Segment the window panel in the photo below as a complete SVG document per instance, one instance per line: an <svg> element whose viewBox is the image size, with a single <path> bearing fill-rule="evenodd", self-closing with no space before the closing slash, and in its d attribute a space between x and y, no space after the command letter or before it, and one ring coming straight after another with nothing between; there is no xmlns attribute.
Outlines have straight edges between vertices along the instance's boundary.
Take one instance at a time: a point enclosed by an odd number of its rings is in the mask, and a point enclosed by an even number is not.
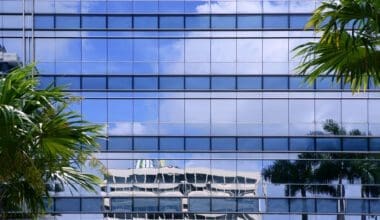
<svg viewBox="0 0 380 220"><path fill-rule="evenodd" d="M288 212L289 210L289 204L288 199L267 199L266 207L266 211L271 213Z"/></svg>
<svg viewBox="0 0 380 220"><path fill-rule="evenodd" d="M107 120L107 107L106 100L102 99L86 99L82 101L82 111L84 118L84 120L86 120L90 122L106 122Z"/></svg>
<svg viewBox="0 0 380 220"><path fill-rule="evenodd" d="M130 16L108 16L108 28L113 29L127 29L132 28L132 17Z"/></svg>
<svg viewBox="0 0 380 220"><path fill-rule="evenodd" d="M133 4L133 12L136 13L153 13L158 11L158 1L134 1Z"/></svg>
<svg viewBox="0 0 380 220"><path fill-rule="evenodd" d="M205 15L203 16L186 16L185 20L185 24L187 29L208 29L210 26L210 17Z"/></svg>
<svg viewBox="0 0 380 220"><path fill-rule="evenodd" d="M350 199L349 200L348 198L347 203L346 213L358 213L356 214L364 213L368 213L369 209L368 211L369 207L368 200Z"/></svg>
<svg viewBox="0 0 380 220"><path fill-rule="evenodd" d="M159 4L159 12L166 13L184 13L184 1L162 0Z"/></svg>
<svg viewBox="0 0 380 220"><path fill-rule="evenodd" d="M180 138L166 137L168 138L161 137L160 140L160 150L169 151L183 151L184 149L184 138Z"/></svg>
<svg viewBox="0 0 380 220"><path fill-rule="evenodd" d="M313 123L314 121L314 100L290 100L289 103L290 119L290 123ZM305 134L310 131L304 131Z"/></svg>
<svg viewBox="0 0 380 220"><path fill-rule="evenodd" d="M106 1L82 1L81 4L81 13L106 13L107 5L106 6Z"/></svg>
<svg viewBox="0 0 380 220"><path fill-rule="evenodd" d="M288 40L286 39L263 39L263 61L266 62L288 62ZM275 64L278 65L280 64Z"/></svg>
<svg viewBox="0 0 380 220"><path fill-rule="evenodd" d="M60 39L55 39L56 44L55 47L55 56L57 61L77 61L81 60L82 53L81 52L82 45L81 43L81 39L75 39L64 38ZM73 67L70 67L72 66L65 64L71 68ZM79 71L77 73L81 71L79 69Z"/></svg>
<svg viewBox="0 0 380 220"><path fill-rule="evenodd" d="M73 29L80 28L80 18L79 16L75 16L57 15L56 18L56 28L69 29Z"/></svg>
<svg viewBox="0 0 380 220"><path fill-rule="evenodd" d="M210 148L210 139L205 137L186 137L185 141L186 145L186 150L191 151L208 151Z"/></svg>
<svg viewBox="0 0 380 220"><path fill-rule="evenodd" d="M261 77L237 77L237 88L243 90L247 90L254 89L256 90L261 89Z"/></svg>
<svg viewBox="0 0 380 220"><path fill-rule="evenodd" d="M131 13L133 9L133 1L120 1L116 0L114 1L111 0L107 1L107 11L113 13Z"/></svg>
<svg viewBox="0 0 380 220"><path fill-rule="evenodd" d="M82 80L82 88L85 89L106 89L106 77L83 77Z"/></svg>
<svg viewBox="0 0 380 220"><path fill-rule="evenodd" d="M288 151L288 139L286 138L264 138L263 142L264 146L264 151Z"/></svg>
<svg viewBox="0 0 380 220"><path fill-rule="evenodd" d="M160 198L159 207L159 211L164 212L181 212L181 200L178 198Z"/></svg>
<svg viewBox="0 0 380 220"><path fill-rule="evenodd" d="M158 59L158 40L156 39L134 39L133 44L133 53L134 61L157 61ZM145 67L148 64L144 64Z"/></svg>
<svg viewBox="0 0 380 220"><path fill-rule="evenodd" d="M160 16L160 28L169 29L180 29L184 28L184 17L182 16Z"/></svg>
<svg viewBox="0 0 380 220"><path fill-rule="evenodd" d="M109 137L108 142L108 150L111 151L128 151L132 150L132 138L130 137Z"/></svg>
<svg viewBox="0 0 380 220"><path fill-rule="evenodd" d="M209 123L210 121L210 101L208 100L193 100L187 99L189 100L185 100L185 121L188 123Z"/></svg>
<svg viewBox="0 0 380 220"><path fill-rule="evenodd" d="M242 138L238 138L237 141L238 146L237 147L238 151L261 151L262 149L262 139L260 138L246 138L240 137Z"/></svg>
<svg viewBox="0 0 380 220"><path fill-rule="evenodd" d="M310 16L308 15L291 15L290 18L290 28L300 29L304 29L306 24L310 18Z"/></svg>
<svg viewBox="0 0 380 220"><path fill-rule="evenodd" d="M238 198L237 201L237 211L240 212L250 213L255 212L259 212L259 201L258 199L246 198Z"/></svg>
<svg viewBox="0 0 380 220"><path fill-rule="evenodd" d="M241 100L237 100L237 122L240 123L262 123L262 102L263 101L259 100L239 99Z"/></svg>
<svg viewBox="0 0 380 220"><path fill-rule="evenodd" d="M111 210L114 212L131 212L132 210L132 198L110 198L111 202Z"/></svg>
<svg viewBox="0 0 380 220"><path fill-rule="evenodd" d="M54 28L54 16L45 16L37 15L39 16L34 16L34 27L37 28L46 29L50 29Z"/></svg>
<svg viewBox="0 0 380 220"><path fill-rule="evenodd" d="M133 27L139 29L154 29L158 28L158 18L155 16L134 16L133 19Z"/></svg>
<svg viewBox="0 0 380 220"><path fill-rule="evenodd" d="M158 100L150 99L147 99L143 100L134 100L134 121L137 122L157 122L158 120Z"/></svg>
<svg viewBox="0 0 380 220"><path fill-rule="evenodd" d="M237 28L240 29L261 29L262 27L262 16L258 15L238 15L237 18Z"/></svg>
<svg viewBox="0 0 380 220"><path fill-rule="evenodd" d="M210 212L210 199L208 198L189 198L189 211L192 212Z"/></svg>
<svg viewBox="0 0 380 220"><path fill-rule="evenodd" d="M212 77L211 80L211 88L217 90L234 90L236 86L235 77Z"/></svg>
<svg viewBox="0 0 380 220"><path fill-rule="evenodd" d="M55 211L60 212L79 212L80 210L80 199L78 198L56 198L55 201Z"/></svg>
<svg viewBox="0 0 380 220"><path fill-rule="evenodd" d="M192 62L210 62L210 40L206 39L186 39L185 42L185 61Z"/></svg>
<svg viewBox="0 0 380 220"><path fill-rule="evenodd" d="M221 138L217 137L219 138L212 138L211 140L212 146L212 150L221 151L235 151L236 149L236 145L235 138Z"/></svg>
<svg viewBox="0 0 380 220"><path fill-rule="evenodd" d="M346 151L367 151L368 149L367 139L363 138L344 138L343 141L343 150Z"/></svg>
<svg viewBox="0 0 380 220"><path fill-rule="evenodd" d="M316 81L316 89L327 90L337 90L341 89L341 83L339 83L335 82L335 80L333 81L332 77L319 77Z"/></svg>
<svg viewBox="0 0 380 220"><path fill-rule="evenodd" d="M316 141L316 150L323 151L341 151L341 140L338 138L317 138Z"/></svg>
<svg viewBox="0 0 380 220"><path fill-rule="evenodd" d="M314 139L312 138L290 138L290 150L293 151L314 151Z"/></svg>
<svg viewBox="0 0 380 220"><path fill-rule="evenodd" d="M102 198L82 198L81 201L81 211L84 212L102 212L103 202Z"/></svg>
<svg viewBox="0 0 380 220"><path fill-rule="evenodd" d="M132 114L133 110L133 104L132 100L128 99L109 99L108 102L108 121L111 122L121 123L124 122L132 122L133 120ZM120 129L122 128L122 124L120 124Z"/></svg>
<svg viewBox="0 0 380 220"><path fill-rule="evenodd" d="M182 77L160 77L160 89L184 89L184 78Z"/></svg>
<svg viewBox="0 0 380 220"><path fill-rule="evenodd" d="M158 138L152 137L135 137L134 140L134 150L153 151L159 150L158 149Z"/></svg>
<svg viewBox="0 0 380 220"><path fill-rule="evenodd" d="M236 40L228 39L212 39L211 42L211 62L235 62L236 60Z"/></svg>
<svg viewBox="0 0 380 220"><path fill-rule="evenodd" d="M293 76L289 77L289 81L290 89L307 89L305 90L313 89L314 87L314 83L310 84L309 82L305 82L305 78L303 77L291 77Z"/></svg>
<svg viewBox="0 0 380 220"><path fill-rule="evenodd" d="M317 100L319 99L315 100L315 117L317 122L322 123L326 121L327 119L331 119L338 123L342 122L341 121L341 105L340 100Z"/></svg>
<svg viewBox="0 0 380 220"><path fill-rule="evenodd" d="M261 62L262 60L262 40L260 39L237 39L237 61L240 62Z"/></svg>
<svg viewBox="0 0 380 220"><path fill-rule="evenodd" d="M154 212L158 211L158 198L133 198L133 210L136 212Z"/></svg>
<svg viewBox="0 0 380 220"><path fill-rule="evenodd" d="M184 45L184 40L182 39L160 39L159 42L159 60L161 61L180 62L184 62L184 50L185 52ZM164 65L168 68L173 68L172 65L174 64L170 63L161 63ZM176 74L178 74L177 71Z"/></svg>
<svg viewBox="0 0 380 220"><path fill-rule="evenodd" d="M104 16L82 16L82 28L106 28L106 17Z"/></svg>
<svg viewBox="0 0 380 220"><path fill-rule="evenodd" d="M273 77L265 76L267 77L263 77L263 89L268 89L272 90L281 89L288 89L288 77Z"/></svg>
<svg viewBox="0 0 380 220"><path fill-rule="evenodd" d="M342 100L342 122L357 123L367 123L367 101L365 100Z"/></svg>
<svg viewBox="0 0 380 220"><path fill-rule="evenodd" d="M337 211L338 206L337 205L337 201L333 199L318 199L316 200L317 208L317 212L322 213L336 213Z"/></svg>
<svg viewBox="0 0 380 220"><path fill-rule="evenodd" d="M132 61L132 39L108 39L107 49L107 54L108 60L113 61Z"/></svg>
<svg viewBox="0 0 380 220"><path fill-rule="evenodd" d="M229 212L236 212L236 199L234 198L213 198L212 201L212 212L224 212L222 213Z"/></svg>
<svg viewBox="0 0 380 220"><path fill-rule="evenodd" d="M160 114L160 122L169 123L184 123L184 111L185 113L184 104L184 100L166 99L161 99L160 102L160 110L159 108Z"/></svg>
<svg viewBox="0 0 380 220"><path fill-rule="evenodd" d="M22 28L23 26L23 17L19 15L3 15L2 18L2 27L5 28L13 28L11 29L18 28Z"/></svg>
<svg viewBox="0 0 380 220"><path fill-rule="evenodd" d="M315 212L315 200L313 199L290 199L290 212L295 212L302 213L300 212L307 213L311 213Z"/></svg>
<svg viewBox="0 0 380 220"><path fill-rule="evenodd" d="M264 15L263 18L264 25L264 29L287 29L288 27L288 16L284 15Z"/></svg>
<svg viewBox="0 0 380 220"><path fill-rule="evenodd" d="M49 86L52 85L54 86L54 77L46 77L40 76L38 80L39 80L38 85L38 89L45 89Z"/></svg>
<svg viewBox="0 0 380 220"><path fill-rule="evenodd" d="M107 41L104 39L82 39L82 60L85 61L106 61L107 59Z"/></svg>
<svg viewBox="0 0 380 220"><path fill-rule="evenodd" d="M80 89L81 87L80 82L81 84L80 77L56 77L56 86L64 86L69 89Z"/></svg>
<svg viewBox="0 0 380 220"><path fill-rule="evenodd" d="M185 86L186 89L210 89L210 78L208 77L186 77L185 82L186 83Z"/></svg>
<svg viewBox="0 0 380 220"><path fill-rule="evenodd" d="M158 89L158 81L157 77L134 77L134 89L147 89L154 90Z"/></svg>
<svg viewBox="0 0 380 220"><path fill-rule="evenodd" d="M211 18L211 28L216 29L234 29L236 25L236 18L235 16L227 15L212 15Z"/></svg>
<svg viewBox="0 0 380 220"><path fill-rule="evenodd" d="M54 62L55 60L55 40L53 39L48 39L39 38L35 39L35 58L37 62L45 61ZM5 48L8 50L9 50L9 48ZM16 51L11 51L14 52Z"/></svg>
<svg viewBox="0 0 380 220"><path fill-rule="evenodd" d="M132 77L108 77L108 89L123 89L127 90L132 89Z"/></svg>

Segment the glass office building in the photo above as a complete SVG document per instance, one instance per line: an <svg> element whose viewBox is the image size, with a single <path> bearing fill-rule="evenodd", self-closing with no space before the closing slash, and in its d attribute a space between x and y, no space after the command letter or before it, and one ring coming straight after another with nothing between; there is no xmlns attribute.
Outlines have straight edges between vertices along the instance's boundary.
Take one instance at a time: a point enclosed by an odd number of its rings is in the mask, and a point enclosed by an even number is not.
<svg viewBox="0 0 380 220"><path fill-rule="evenodd" d="M348 85L333 82L329 77L319 79L312 85L303 83L303 77L295 76L293 70L299 61L291 51L298 44L319 39L314 32L303 28L312 11L320 4L319 0L69 0L0 0L0 43L2 47L0 61L7 64L4 53L17 54L21 63L37 62L42 88L52 83L57 86L66 85L67 90L85 98L71 108L82 113L85 120L105 125L104 132L106 139L99 139L101 150L98 157L108 169L108 176L84 167L84 171L98 174L104 180L96 194L83 191L71 193L69 188L53 193L54 203L49 209L47 219L250 219L258 220L377 219L380 215L380 156L380 93L372 84L366 93L352 95Z"/></svg>

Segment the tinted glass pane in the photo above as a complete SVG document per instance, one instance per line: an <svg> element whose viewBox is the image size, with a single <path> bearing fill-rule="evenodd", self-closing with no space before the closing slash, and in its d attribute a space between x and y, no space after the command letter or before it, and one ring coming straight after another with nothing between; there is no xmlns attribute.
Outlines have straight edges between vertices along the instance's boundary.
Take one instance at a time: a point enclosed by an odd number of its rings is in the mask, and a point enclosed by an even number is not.
<svg viewBox="0 0 380 220"><path fill-rule="evenodd" d="M189 211L192 212L209 212L210 210L210 199L206 198L189 198Z"/></svg>
<svg viewBox="0 0 380 220"><path fill-rule="evenodd" d="M35 16L34 19L34 27L37 28L43 28L41 29L50 28L54 28L54 16Z"/></svg>
<svg viewBox="0 0 380 220"><path fill-rule="evenodd" d="M370 151L380 151L380 138L370 138L370 144L369 148L370 146Z"/></svg>
<svg viewBox="0 0 380 220"><path fill-rule="evenodd" d="M238 150L241 151L261 151L262 149L262 139L260 138L239 138L237 139L238 145Z"/></svg>
<svg viewBox="0 0 380 220"><path fill-rule="evenodd" d="M180 212L181 210L181 202L179 198L161 198L160 201L159 210L163 212Z"/></svg>
<svg viewBox="0 0 380 220"><path fill-rule="evenodd" d="M153 137L135 137L134 140L134 149L137 150L158 150L158 139Z"/></svg>
<svg viewBox="0 0 380 220"><path fill-rule="evenodd" d="M262 17L259 15L238 15L237 20L237 24L239 29L261 29L262 27Z"/></svg>
<svg viewBox="0 0 380 220"><path fill-rule="evenodd" d="M319 77L316 81L316 89L328 89L337 90L341 88L341 83L336 83L338 82L333 81L332 77Z"/></svg>
<svg viewBox="0 0 380 220"><path fill-rule="evenodd" d="M56 16L56 28L70 29L71 28L80 28L80 17L78 16Z"/></svg>
<svg viewBox="0 0 380 220"><path fill-rule="evenodd" d="M236 145L235 138L212 138L212 150L216 150L231 151L235 151L236 149Z"/></svg>
<svg viewBox="0 0 380 220"><path fill-rule="evenodd" d="M314 87L314 83L312 84L305 82L304 77L289 77L290 90L291 89L313 89Z"/></svg>
<svg viewBox="0 0 380 220"><path fill-rule="evenodd" d="M133 150L132 149L132 138L130 137L109 137L108 144L108 150L123 151Z"/></svg>
<svg viewBox="0 0 380 220"><path fill-rule="evenodd" d="M135 16L134 19L134 28L139 28L143 29L148 28L157 28L158 26L158 18L155 16Z"/></svg>
<svg viewBox="0 0 380 220"><path fill-rule="evenodd" d="M308 21L310 17L309 15L291 15L290 18L290 28L303 29L304 29L306 24Z"/></svg>
<svg viewBox="0 0 380 220"><path fill-rule="evenodd" d="M264 77L263 80L263 88L266 89L288 89L288 77Z"/></svg>
<svg viewBox="0 0 380 220"><path fill-rule="evenodd" d="M346 212L349 213L358 213L356 214L363 213L368 213L369 203L368 205L368 200L350 199L347 200L347 205Z"/></svg>
<svg viewBox="0 0 380 220"><path fill-rule="evenodd" d="M114 212L131 212L132 210L132 199L130 198L111 198L111 210Z"/></svg>
<svg viewBox="0 0 380 220"><path fill-rule="evenodd" d="M106 89L106 78L104 77L83 77L82 80L82 88L85 89Z"/></svg>
<svg viewBox="0 0 380 220"><path fill-rule="evenodd" d="M336 213L337 211L337 201L332 199L318 199L316 200L317 208L317 212L324 213Z"/></svg>
<svg viewBox="0 0 380 220"><path fill-rule="evenodd" d="M290 211L293 212L315 212L315 200L313 199L291 199L290 202Z"/></svg>
<svg viewBox="0 0 380 220"><path fill-rule="evenodd" d="M264 18L264 28L267 29L287 29L288 27L288 17L285 15L264 15L263 20Z"/></svg>
<svg viewBox="0 0 380 220"><path fill-rule="evenodd" d="M238 212L258 212L259 210L259 203L258 199L242 198L237 200L238 204L237 209Z"/></svg>
<svg viewBox="0 0 380 220"><path fill-rule="evenodd" d="M82 16L82 28L106 28L106 20L105 16Z"/></svg>
<svg viewBox="0 0 380 220"><path fill-rule="evenodd" d="M160 28L184 28L184 17L182 16L160 16Z"/></svg>
<svg viewBox="0 0 380 220"><path fill-rule="evenodd" d="M81 206L82 212L101 212L104 204L103 205L103 200L100 198L82 198L81 201Z"/></svg>
<svg viewBox="0 0 380 220"><path fill-rule="evenodd" d="M338 138L317 138L316 141L317 146L317 150L326 151L340 151L341 149L341 140Z"/></svg>
<svg viewBox="0 0 380 220"><path fill-rule="evenodd" d="M261 89L261 77L238 77L237 80L238 80L237 83L238 89L248 89L246 90L253 89Z"/></svg>
<svg viewBox="0 0 380 220"><path fill-rule="evenodd" d="M51 85L54 86L54 77L39 77L39 84L38 88L40 89L44 89Z"/></svg>
<svg viewBox="0 0 380 220"><path fill-rule="evenodd" d="M185 139L186 146L186 150L193 151L191 150L197 151L199 150L204 151L202 150L208 151L210 148L210 139L208 138L194 138L189 137Z"/></svg>
<svg viewBox="0 0 380 220"><path fill-rule="evenodd" d="M264 138L264 151L287 151L288 149L288 139L286 138Z"/></svg>
<svg viewBox="0 0 380 220"><path fill-rule="evenodd" d="M184 87L184 78L182 77L160 77L160 89L183 89Z"/></svg>
<svg viewBox="0 0 380 220"><path fill-rule="evenodd" d="M134 89L158 89L158 82L157 77L135 77L134 80Z"/></svg>
<svg viewBox="0 0 380 220"><path fill-rule="evenodd" d="M212 201L212 212L235 212L236 210L236 199L232 198L213 198Z"/></svg>
<svg viewBox="0 0 380 220"><path fill-rule="evenodd" d="M144 212L147 212L158 211L158 198L135 198L133 199L134 205L133 207L134 211Z"/></svg>
<svg viewBox="0 0 380 220"><path fill-rule="evenodd" d="M343 141L343 150L352 151L367 151L368 149L367 143L367 139L363 138L344 138Z"/></svg>
<svg viewBox="0 0 380 220"><path fill-rule="evenodd" d="M56 77L56 85L59 86L64 86L68 88L69 89L80 89L80 77Z"/></svg>
<svg viewBox="0 0 380 220"><path fill-rule="evenodd" d="M380 200L370 200L370 211L373 213L380 213Z"/></svg>
<svg viewBox="0 0 380 220"><path fill-rule="evenodd" d="M130 77L109 77L108 80L108 88L111 89L132 89L132 78Z"/></svg>
<svg viewBox="0 0 380 220"><path fill-rule="evenodd" d="M208 16L186 16L185 21L186 28L191 29L208 29L210 26L210 17Z"/></svg>
<svg viewBox="0 0 380 220"><path fill-rule="evenodd" d="M212 89L216 89L220 90L225 89L235 89L235 77L212 77Z"/></svg>
<svg viewBox="0 0 380 220"><path fill-rule="evenodd" d="M186 77L185 81L186 85L185 84L186 89L209 89L210 87L210 81L209 77Z"/></svg>
<svg viewBox="0 0 380 220"><path fill-rule="evenodd" d="M267 212L275 212L273 213L282 212L288 212L289 207L288 206L288 199L267 199Z"/></svg>
<svg viewBox="0 0 380 220"><path fill-rule="evenodd" d="M108 19L108 28L132 28L132 18L129 16L109 16Z"/></svg>
<svg viewBox="0 0 380 220"><path fill-rule="evenodd" d="M213 15L211 18L211 26L212 28L223 29L231 29L235 28L236 24L236 18L235 16L225 15Z"/></svg>
<svg viewBox="0 0 380 220"><path fill-rule="evenodd" d="M182 138L160 138L160 150L169 150L173 151L178 150L182 151L184 148L184 139Z"/></svg>
<svg viewBox="0 0 380 220"><path fill-rule="evenodd" d="M55 206L56 204L55 210L58 212L72 212L76 211L76 212L80 211L80 199L78 198L56 198L55 201Z"/></svg>
<svg viewBox="0 0 380 220"><path fill-rule="evenodd" d="M293 151L313 151L314 149L314 139L312 138L290 138L290 150Z"/></svg>

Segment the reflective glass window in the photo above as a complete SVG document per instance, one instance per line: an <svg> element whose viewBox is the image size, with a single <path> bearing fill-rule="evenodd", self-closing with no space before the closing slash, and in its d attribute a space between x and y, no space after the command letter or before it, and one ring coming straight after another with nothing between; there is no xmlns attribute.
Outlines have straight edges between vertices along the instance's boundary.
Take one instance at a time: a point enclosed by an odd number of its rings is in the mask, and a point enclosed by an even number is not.
<svg viewBox="0 0 380 220"><path fill-rule="evenodd" d="M210 148L210 139L205 137L188 137L185 139L186 149L186 150L191 151L208 151Z"/></svg>
<svg viewBox="0 0 380 220"><path fill-rule="evenodd" d="M337 211L338 205L337 200L331 199L316 199L317 211L317 212L322 213L336 213Z"/></svg>
<svg viewBox="0 0 380 220"><path fill-rule="evenodd" d="M133 118L132 115L133 109L133 103L131 99L109 99L108 102L108 121L111 122L119 123L116 129L119 131L121 131L126 128L130 124L125 124L125 122L132 122Z"/></svg>
<svg viewBox="0 0 380 220"><path fill-rule="evenodd" d="M343 138L343 150L346 151L367 151L368 149L367 139L365 138Z"/></svg>
<svg viewBox="0 0 380 220"><path fill-rule="evenodd" d="M160 150L164 150L173 151L178 150L182 151L184 148L184 140L183 138L169 137L163 137L161 138L160 139Z"/></svg>
<svg viewBox="0 0 380 220"><path fill-rule="evenodd" d="M160 82L159 80L160 85L160 89L183 89L184 87L184 77L160 77Z"/></svg>
<svg viewBox="0 0 380 220"><path fill-rule="evenodd" d="M237 147L238 151L261 151L262 149L262 139L260 138L250 138L240 137L242 138L238 138L237 141L238 146Z"/></svg>
<svg viewBox="0 0 380 220"><path fill-rule="evenodd" d="M261 89L261 80L262 78L258 76L241 76L237 77L237 88L240 89L244 90L257 89Z"/></svg>
<svg viewBox="0 0 380 220"><path fill-rule="evenodd" d="M54 28L54 16L47 16L37 15L39 16L34 16L34 26L35 28L48 29Z"/></svg>
<svg viewBox="0 0 380 220"><path fill-rule="evenodd" d="M132 17L130 16L108 16L108 28L117 29L122 28L122 29L126 28L127 29L132 28Z"/></svg>
<svg viewBox="0 0 380 220"><path fill-rule="evenodd" d="M319 77L316 81L316 89L326 90L325 89L337 90L341 89L341 83L337 83L335 80L333 81L332 77Z"/></svg>
<svg viewBox="0 0 380 220"><path fill-rule="evenodd" d="M104 16L82 16L82 28L106 28L106 17Z"/></svg>
<svg viewBox="0 0 380 220"><path fill-rule="evenodd" d="M369 209L368 211L369 207L368 200L352 199L347 199L346 203L347 201L346 213L354 213L358 214L363 213L368 213Z"/></svg>
<svg viewBox="0 0 380 220"><path fill-rule="evenodd" d="M158 10L158 1L151 1L147 0L145 1L133 1L133 11L136 13L150 13L157 12Z"/></svg>
<svg viewBox="0 0 380 220"><path fill-rule="evenodd" d="M175 28L180 28L180 29L184 28L184 17L182 16L160 16L160 21L159 19L160 24L160 28L166 28L170 29Z"/></svg>
<svg viewBox="0 0 380 220"><path fill-rule="evenodd" d="M114 137L109 137L108 142L108 150L111 151L128 151L132 150L132 138L130 137L118 137L112 136Z"/></svg>
<svg viewBox="0 0 380 220"><path fill-rule="evenodd" d="M224 90L224 89L228 90L235 89L236 84L235 79L235 77L212 77L211 86L212 89L220 90Z"/></svg>
<svg viewBox="0 0 380 220"><path fill-rule="evenodd" d="M56 28L69 29L80 28L80 18L79 16L65 15L57 15L56 18Z"/></svg>
<svg viewBox="0 0 380 220"><path fill-rule="evenodd" d="M259 201L258 199L248 198L238 198L237 201L237 211L240 212L258 212L259 210Z"/></svg>
<svg viewBox="0 0 380 220"><path fill-rule="evenodd" d="M152 137L135 137L134 140L134 150L158 150L158 138Z"/></svg>
<svg viewBox="0 0 380 220"><path fill-rule="evenodd" d="M5 28L13 28L11 29L18 28L22 28L23 26L23 17L20 15L3 15L2 18L2 27ZM1 20L1 16L0 18Z"/></svg>
<svg viewBox="0 0 380 220"><path fill-rule="evenodd" d="M157 77L134 77L134 89L158 89L158 81Z"/></svg>
<svg viewBox="0 0 380 220"><path fill-rule="evenodd" d="M79 212L80 210L80 199L78 198L56 198L55 201L55 211L60 212Z"/></svg>
<svg viewBox="0 0 380 220"><path fill-rule="evenodd" d="M306 24L308 21L310 17L309 15L290 15L290 28L300 29L304 29Z"/></svg>
<svg viewBox="0 0 380 220"><path fill-rule="evenodd" d="M107 56L109 61L132 61L133 54L132 53L133 50L132 39L108 39L107 48Z"/></svg>
<svg viewBox="0 0 380 220"><path fill-rule="evenodd" d="M82 198L81 201L81 211L84 212L101 212L104 204L103 203L103 199L101 198Z"/></svg>
<svg viewBox="0 0 380 220"><path fill-rule="evenodd" d="M263 145L264 143L264 151L287 151L288 149L288 139L286 138L264 138Z"/></svg>
<svg viewBox="0 0 380 220"><path fill-rule="evenodd" d="M210 17L206 15L201 15L203 16L186 16L185 21L185 27L188 29L208 29L210 26Z"/></svg>
<svg viewBox="0 0 380 220"><path fill-rule="evenodd" d="M210 199L208 198L189 198L189 211L192 212L210 212Z"/></svg>
<svg viewBox="0 0 380 220"><path fill-rule="evenodd" d="M267 29L287 29L288 27L288 16L286 15L265 15L263 16L264 28Z"/></svg>
<svg viewBox="0 0 380 220"><path fill-rule="evenodd" d="M307 213L311 213L315 212L315 200L313 199L290 199L290 212Z"/></svg>
<svg viewBox="0 0 380 220"><path fill-rule="evenodd" d="M223 151L235 151L236 149L236 143L235 138L226 138L216 137L211 139L212 146L212 150Z"/></svg>
<svg viewBox="0 0 380 220"><path fill-rule="evenodd" d="M108 77L108 89L132 89L132 77Z"/></svg>
<svg viewBox="0 0 380 220"><path fill-rule="evenodd" d="M185 88L188 89L210 89L210 78L208 77L186 77L185 82Z"/></svg>
<svg viewBox="0 0 380 220"><path fill-rule="evenodd" d="M41 76L40 78L39 76L39 84L38 88L40 89L44 89L51 85L55 86L54 85L54 77L45 77Z"/></svg>
<svg viewBox="0 0 380 220"><path fill-rule="evenodd" d="M56 77L56 86L63 86L68 88L69 89L79 89L81 88L80 81L80 77Z"/></svg>
<svg viewBox="0 0 380 220"><path fill-rule="evenodd" d="M314 151L314 139L312 138L290 138L290 150L293 151Z"/></svg>
<svg viewBox="0 0 380 220"><path fill-rule="evenodd" d="M82 88L85 89L106 89L106 77L83 77L82 80Z"/></svg>
<svg viewBox="0 0 380 220"><path fill-rule="evenodd" d="M340 151L341 149L341 140L338 138L317 138L316 141L316 150L323 151Z"/></svg>
<svg viewBox="0 0 380 220"><path fill-rule="evenodd" d="M155 16L134 16L133 21L134 22L133 25L134 28L142 29L157 28L158 26L158 18Z"/></svg>
<svg viewBox="0 0 380 220"><path fill-rule="evenodd" d="M240 29L261 29L262 27L262 16L258 15L238 15L237 20L237 28Z"/></svg>
<svg viewBox="0 0 380 220"><path fill-rule="evenodd" d="M288 77L276 77L267 76L263 77L263 89L288 89Z"/></svg>
<svg viewBox="0 0 380 220"><path fill-rule="evenodd" d="M158 211L158 198L133 198L133 210L136 212L149 212Z"/></svg>
<svg viewBox="0 0 380 220"><path fill-rule="evenodd" d="M282 212L288 212L289 210L289 204L288 199L267 199L267 207L266 211L269 212L275 213Z"/></svg>
<svg viewBox="0 0 380 220"><path fill-rule="evenodd" d="M220 29L234 29L236 25L236 17L231 15L212 15L211 18L211 28Z"/></svg>
<svg viewBox="0 0 380 220"><path fill-rule="evenodd" d="M111 202L111 210L114 212L131 212L132 210L132 199L130 198L110 198Z"/></svg>
<svg viewBox="0 0 380 220"><path fill-rule="evenodd" d="M370 212L375 213L380 213L380 200L376 199L375 200L371 200L369 201L370 203Z"/></svg>
<svg viewBox="0 0 380 220"><path fill-rule="evenodd" d="M140 99L142 100L136 99L135 98L133 106L134 107L133 114L133 118L135 122L157 122L158 120L158 100L152 99Z"/></svg>
<svg viewBox="0 0 380 220"><path fill-rule="evenodd" d="M55 39L56 46L55 55L57 61L76 61L81 60L82 52L81 54L82 48L81 39L75 39L64 38L60 39ZM70 69L74 68L66 63L65 62L65 66L70 66ZM77 72L76 73L80 72L80 70Z"/></svg>
<svg viewBox="0 0 380 220"><path fill-rule="evenodd" d="M159 205L159 211L164 212L180 212L182 211L181 206L181 200L178 198L160 198Z"/></svg>
<svg viewBox="0 0 380 220"><path fill-rule="evenodd" d="M297 77L299 76L294 77L290 76L292 77L289 77L289 83L290 89L313 89L314 87L314 83L310 84L309 82L305 82L305 78L303 77Z"/></svg>
<svg viewBox="0 0 380 220"><path fill-rule="evenodd" d="M158 40L156 39L134 39L133 44L133 55L134 61L157 61L158 59ZM146 63L136 63L138 64L142 64L145 68L150 66ZM136 64L134 67L137 68Z"/></svg>
<svg viewBox="0 0 380 220"><path fill-rule="evenodd" d="M106 61L107 59L107 40L103 39L82 39L82 60L85 61ZM99 72L98 71L95 64L103 64L105 63L91 63L91 66L96 68L95 69L91 71L95 72Z"/></svg>
<svg viewBox="0 0 380 220"><path fill-rule="evenodd" d="M212 201L212 212L236 212L236 199L234 198L213 198Z"/></svg>
<svg viewBox="0 0 380 220"><path fill-rule="evenodd" d="M369 141L369 150L372 151L380 151L380 138L370 138Z"/></svg>

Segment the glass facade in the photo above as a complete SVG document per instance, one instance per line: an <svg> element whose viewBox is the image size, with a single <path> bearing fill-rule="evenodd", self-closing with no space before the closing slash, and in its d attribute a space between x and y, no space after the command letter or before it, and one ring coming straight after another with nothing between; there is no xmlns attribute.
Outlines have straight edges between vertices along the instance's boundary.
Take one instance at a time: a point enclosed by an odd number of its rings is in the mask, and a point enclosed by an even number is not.
<svg viewBox="0 0 380 220"><path fill-rule="evenodd" d="M0 5L0 44L9 53L17 54L22 63L36 62L41 79L40 89L50 85L66 86L66 90L85 98L71 108L83 114L83 118L91 122L104 124L105 139L98 139L102 150L96 155L108 169L108 176L83 166L83 171L97 174L104 180L96 194L83 191L72 194L68 186L58 192L52 192L53 204L48 207L48 219L207 219L303 220L310 219L368 220L380 218L380 112L379 90L370 83L367 93L352 94L348 85L333 82L331 77L318 78L313 84L306 84L301 76L294 76L294 68L300 61L291 51L296 46L319 38L312 30L305 30L304 25L314 9L320 4L319 0L84 0L1 0Z"/></svg>

